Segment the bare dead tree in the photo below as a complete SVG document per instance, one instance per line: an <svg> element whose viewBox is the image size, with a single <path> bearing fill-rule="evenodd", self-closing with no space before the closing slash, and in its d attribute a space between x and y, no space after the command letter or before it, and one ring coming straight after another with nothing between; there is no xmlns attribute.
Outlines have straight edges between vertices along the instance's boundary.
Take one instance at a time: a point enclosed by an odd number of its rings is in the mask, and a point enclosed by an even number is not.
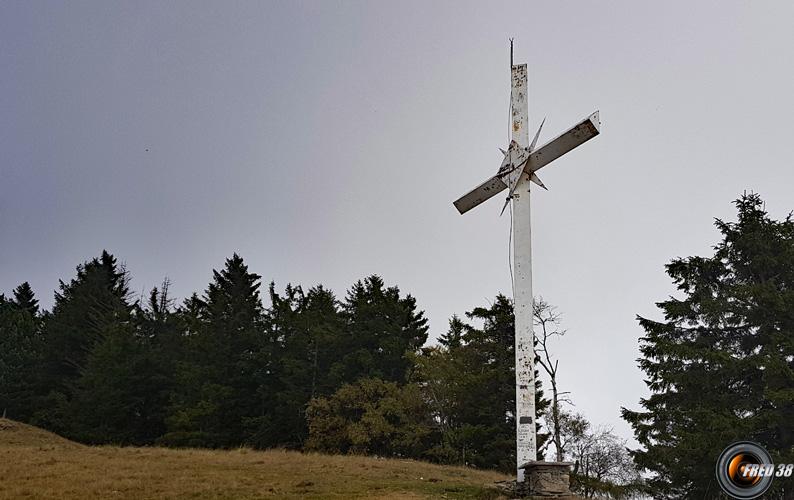
<svg viewBox="0 0 794 500"><path fill-rule="evenodd" d="M640 472L636 467L626 447L626 441L615 435L613 429L607 426L596 426L594 429L582 414L563 413L562 433L570 444L565 456L575 463L572 475L572 489L585 498L600 498L623 499L648 498L642 495L643 483Z"/></svg>
<svg viewBox="0 0 794 500"><path fill-rule="evenodd" d="M561 462L564 456L564 445L561 429L561 418L560 403L565 402L571 403L566 397L569 392L560 392L557 383L559 360L554 358L549 350L549 340L553 337L562 337L567 332L559 328L561 316L554 307L547 303L541 296L533 301L533 312L536 329L536 359L549 377L552 390L552 404L546 421L550 420L552 437L556 450L556 461Z"/></svg>

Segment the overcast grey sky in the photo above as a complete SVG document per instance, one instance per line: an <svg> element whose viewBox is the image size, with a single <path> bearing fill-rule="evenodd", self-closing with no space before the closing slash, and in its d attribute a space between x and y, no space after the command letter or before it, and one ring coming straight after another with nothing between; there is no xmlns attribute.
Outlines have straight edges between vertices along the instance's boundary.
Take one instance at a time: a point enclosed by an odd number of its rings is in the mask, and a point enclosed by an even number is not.
<svg viewBox="0 0 794 500"><path fill-rule="evenodd" d="M732 201L746 189L760 192L772 214L781 217L794 208L792 126L794 75L794 3L790 2L303 2L3 2L0 9L0 292L28 280L48 308L59 279L72 278L75 265L108 249L129 266L136 291L152 288L168 275L179 298L204 289L214 269L236 250L266 282L329 285L341 298L351 282L375 272L415 296L429 318L433 338L445 332L448 318L510 291L507 216L500 218L501 196L460 217L451 202L497 170L507 141L509 88L508 37L516 38L515 61L529 63L531 128L547 115L541 143L600 108L603 134L545 169L542 178L550 190L533 195L534 290L561 310L568 335L557 344L562 386L591 421L614 425L622 436L631 436L618 407L636 406L645 389L635 360L638 356L636 314L659 317L653 303L675 292L662 268L672 257L708 253L717 239L713 217L733 218Z"/></svg>

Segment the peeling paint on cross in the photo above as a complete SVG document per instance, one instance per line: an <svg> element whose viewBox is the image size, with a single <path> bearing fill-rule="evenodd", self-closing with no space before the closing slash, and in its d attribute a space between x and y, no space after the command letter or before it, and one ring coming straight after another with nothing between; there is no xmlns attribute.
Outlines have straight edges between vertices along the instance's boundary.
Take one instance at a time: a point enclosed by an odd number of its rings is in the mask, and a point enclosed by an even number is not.
<svg viewBox="0 0 794 500"><path fill-rule="evenodd" d="M505 204L512 203L513 215L513 258L514 282L513 299L515 319L516 437L517 478L520 483L524 481L523 465L537 460L534 361L533 307L530 208L530 184L534 182L545 189L536 172L547 164L599 134L600 130L599 111L595 112L567 131L535 150L540 128L530 144L529 137L527 64L512 65L512 48L511 44L511 142L504 154L503 160L496 174L453 203L461 215L506 189L510 189Z"/></svg>

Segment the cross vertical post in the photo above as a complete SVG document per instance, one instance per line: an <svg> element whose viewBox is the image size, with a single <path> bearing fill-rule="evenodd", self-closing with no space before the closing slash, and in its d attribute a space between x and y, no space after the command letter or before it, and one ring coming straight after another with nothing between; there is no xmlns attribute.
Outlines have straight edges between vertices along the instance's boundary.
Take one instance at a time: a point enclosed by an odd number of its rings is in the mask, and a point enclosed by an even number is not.
<svg viewBox="0 0 794 500"><path fill-rule="evenodd" d="M531 260L530 191L530 175L523 171L518 180L512 197L513 221L512 225L514 284L515 348L516 409L515 407L517 478L518 482L524 482L524 470L520 468L525 464L537 460L535 421L536 417L535 410L534 351L532 271ZM527 64L511 66L511 139L523 148L529 148Z"/></svg>
<svg viewBox="0 0 794 500"><path fill-rule="evenodd" d="M507 189L508 195L502 210L511 203L513 254L513 302L515 322L515 382L516 406L514 415L516 424L516 459L517 479L520 484L525 481L525 466L530 469L530 475L548 474L556 467L564 467L565 487L567 491L568 463L537 462L534 351L532 265L530 214L530 183L546 189L537 172L555 160L600 134L600 116L597 110L575 125L536 149L543 122L530 143L529 137L527 64L513 65L511 42L511 142L506 150L502 150L503 158L500 166L495 174L453 202L459 213L463 214Z"/></svg>

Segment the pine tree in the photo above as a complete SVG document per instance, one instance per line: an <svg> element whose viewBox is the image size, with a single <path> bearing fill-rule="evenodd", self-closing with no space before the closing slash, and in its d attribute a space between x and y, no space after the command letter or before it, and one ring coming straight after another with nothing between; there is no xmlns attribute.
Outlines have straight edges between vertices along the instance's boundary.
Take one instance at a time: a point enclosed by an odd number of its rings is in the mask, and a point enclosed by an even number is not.
<svg viewBox="0 0 794 500"><path fill-rule="evenodd" d="M644 448L633 453L637 464L653 475L649 482L654 498L703 498L710 492L714 494L713 476L716 459L724 448L734 441L751 440L761 443L772 455L776 463L794 463L794 293L794 222L790 215L781 221L770 219L758 194L749 194L737 200L738 222L715 221L722 238L711 257L676 258L665 267L682 296L657 303L665 316L662 321L639 317L639 322L646 334L641 340L640 367L646 374L651 396L640 401L641 411L623 410L623 417L632 425L636 438ZM785 494L779 490L787 485L782 481L774 483L780 493L794 498L794 489L789 485Z"/></svg>

